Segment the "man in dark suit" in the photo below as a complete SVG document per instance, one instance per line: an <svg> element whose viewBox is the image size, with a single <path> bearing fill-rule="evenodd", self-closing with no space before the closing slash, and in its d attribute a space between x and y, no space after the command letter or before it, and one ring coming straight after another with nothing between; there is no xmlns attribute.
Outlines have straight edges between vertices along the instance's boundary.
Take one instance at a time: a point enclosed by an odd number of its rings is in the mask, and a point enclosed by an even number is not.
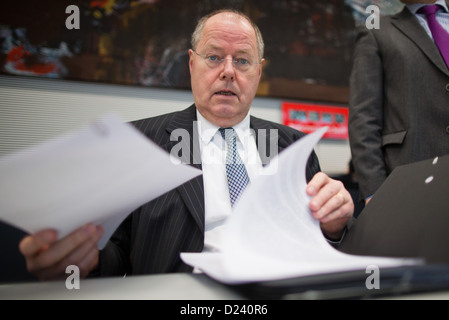
<svg viewBox="0 0 449 320"><path fill-rule="evenodd" d="M382 17L380 21L380 28L369 30L363 26L358 34L350 83L349 130L350 145L356 174L358 178L361 199L367 202L396 166L444 155L449 153L449 89L448 46L442 53L434 41L435 37L429 26L426 16L420 9L426 5L438 4L440 9L436 14L437 21L446 32L446 37L449 38L449 15L447 2L443 0L402 0L406 5L402 12L395 15Z"/></svg>
<svg viewBox="0 0 449 320"><path fill-rule="evenodd" d="M219 235L227 216L233 213L223 160L224 152L219 146L224 144L220 128L233 128L237 135L235 148L245 162L245 171L250 181L257 176L264 160L257 151L262 144L272 141L271 137L263 141L249 129L274 131L279 152L305 135L288 127L249 116L249 110L256 93L262 70L263 58L263 42L259 29L242 13L227 10L213 13L200 21L192 37L192 48L189 52L192 90L195 104L183 111L137 121L133 125L170 153L179 140L172 141L174 132L179 129L189 134L188 143L191 147L185 161L201 169L204 174L144 205L129 216L116 231L104 250L99 253L95 246L102 233L101 227L88 225L59 240L53 230L45 230L25 238L19 246L27 261L28 269L40 279L66 278L65 267L70 264L78 265L82 277L97 271L104 276L131 274L144 274L193 271L180 258L180 252L196 252L220 250ZM341 240L347 224L352 217L354 206L350 195L341 182L332 179L320 172L317 158L313 153L307 166L307 193L311 196L310 207L313 216L320 221L322 232L330 242Z"/></svg>

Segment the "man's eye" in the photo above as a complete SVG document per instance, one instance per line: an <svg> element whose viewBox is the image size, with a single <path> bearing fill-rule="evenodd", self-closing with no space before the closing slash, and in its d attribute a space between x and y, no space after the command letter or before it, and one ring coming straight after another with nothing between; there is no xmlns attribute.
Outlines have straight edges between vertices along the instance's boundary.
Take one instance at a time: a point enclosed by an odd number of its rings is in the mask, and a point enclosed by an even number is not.
<svg viewBox="0 0 449 320"><path fill-rule="evenodd" d="M246 65L249 64L249 61L245 59L241 58L240 59L236 59L237 63L242 65Z"/></svg>
<svg viewBox="0 0 449 320"><path fill-rule="evenodd" d="M217 56L213 55L212 56L208 56L208 60L212 62L216 62L220 60L219 59Z"/></svg>

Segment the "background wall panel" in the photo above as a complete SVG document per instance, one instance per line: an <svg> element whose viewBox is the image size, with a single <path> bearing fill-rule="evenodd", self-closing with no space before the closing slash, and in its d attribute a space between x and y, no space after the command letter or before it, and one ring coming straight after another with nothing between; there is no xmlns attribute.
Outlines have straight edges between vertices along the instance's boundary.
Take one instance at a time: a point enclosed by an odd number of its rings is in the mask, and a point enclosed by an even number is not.
<svg viewBox="0 0 449 320"><path fill-rule="evenodd" d="M0 157L46 140L79 127L106 113L113 112L120 114L125 121L129 121L184 109L193 102L192 94L187 90L163 89L73 81L14 76L0 76ZM348 141L322 140L316 148L323 170L330 174L345 172L350 156ZM253 115L269 120L282 123L280 107L282 99L256 97L251 110Z"/></svg>

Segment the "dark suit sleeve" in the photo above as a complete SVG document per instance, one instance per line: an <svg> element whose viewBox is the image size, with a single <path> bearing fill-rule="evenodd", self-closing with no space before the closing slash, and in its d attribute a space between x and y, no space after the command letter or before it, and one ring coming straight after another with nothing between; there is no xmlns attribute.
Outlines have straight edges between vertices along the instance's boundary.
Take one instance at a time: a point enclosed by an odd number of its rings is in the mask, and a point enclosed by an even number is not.
<svg viewBox="0 0 449 320"><path fill-rule="evenodd" d="M317 172L321 171L318 158L313 150L312 153L309 158L308 161L306 168L306 178L307 182L311 182L310 181Z"/></svg>
<svg viewBox="0 0 449 320"><path fill-rule="evenodd" d="M129 260L130 235L131 221L133 215L131 214L123 221L118 229L114 233L103 250L100 251L99 262L99 266L96 275L101 275L102 277L117 276L122 276L126 274L131 274L132 271Z"/></svg>
<svg viewBox="0 0 449 320"><path fill-rule="evenodd" d="M373 194L386 178L386 171L385 164L381 147L382 140L383 106L383 76L382 59L377 40L373 32L363 27L358 32L354 54L353 67L350 79L350 87L349 120L348 125L350 145L356 174L359 182L360 194L361 199L365 198Z"/></svg>

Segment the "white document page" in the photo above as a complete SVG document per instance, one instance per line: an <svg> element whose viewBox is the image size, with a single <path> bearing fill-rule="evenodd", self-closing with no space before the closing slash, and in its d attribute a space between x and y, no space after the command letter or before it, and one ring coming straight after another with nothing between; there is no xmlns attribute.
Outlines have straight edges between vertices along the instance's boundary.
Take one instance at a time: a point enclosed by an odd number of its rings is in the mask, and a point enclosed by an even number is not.
<svg viewBox="0 0 449 320"><path fill-rule="evenodd" d="M29 233L34 233L43 229L52 228L56 230L60 239L86 223L101 224L105 231L97 246L102 249L120 223L135 209L168 191L201 174L200 170L184 164L175 164L168 153L146 137L130 124L123 122L115 113L104 117L81 129L25 150L0 159L0 219Z"/></svg>
<svg viewBox="0 0 449 320"><path fill-rule="evenodd" d="M201 270L211 277L224 283L233 284L258 281L273 280L332 272L366 269L370 265L376 265L380 268L419 263L415 260L378 257L366 257L350 255L338 251L329 244L322 233L318 221L313 219L309 206L310 197L306 193L306 181L305 170L307 161L314 147L328 128L324 127L299 140L281 153L270 166L274 165L277 171L274 175L264 174L250 184L237 204L233 213L226 222L222 240L222 252L214 253L181 253L181 258L186 263ZM268 166L264 170L272 170Z"/></svg>

